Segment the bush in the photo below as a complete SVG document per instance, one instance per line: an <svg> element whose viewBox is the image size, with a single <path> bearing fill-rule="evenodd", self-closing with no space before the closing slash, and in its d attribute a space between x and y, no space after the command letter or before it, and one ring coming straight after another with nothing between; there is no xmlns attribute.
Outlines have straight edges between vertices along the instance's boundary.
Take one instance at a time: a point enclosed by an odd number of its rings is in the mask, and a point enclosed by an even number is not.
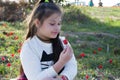
<svg viewBox="0 0 120 80"><path fill-rule="evenodd" d="M12 2L2 2L0 8L0 21L8 21L9 22L20 21L24 20L27 14L27 10L26 9L30 8L31 10L32 6L27 3L22 2L18 3Z"/></svg>
<svg viewBox="0 0 120 80"><path fill-rule="evenodd" d="M65 21L69 22L67 21L71 22L76 21L82 23L83 23L89 20L90 18L81 12L81 11L80 7L72 6L68 6L70 7L65 8L64 16L63 21L64 19L63 23L64 21L67 22Z"/></svg>

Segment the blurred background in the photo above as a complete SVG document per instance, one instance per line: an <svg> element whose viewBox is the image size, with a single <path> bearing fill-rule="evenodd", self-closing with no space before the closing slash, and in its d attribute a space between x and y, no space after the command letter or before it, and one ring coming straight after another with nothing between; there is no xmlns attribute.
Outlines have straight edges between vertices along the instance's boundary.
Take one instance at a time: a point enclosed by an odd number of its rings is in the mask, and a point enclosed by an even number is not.
<svg viewBox="0 0 120 80"><path fill-rule="evenodd" d="M73 48L75 56L78 62L78 73L75 79L73 80L120 80L120 0L54 0L54 2L61 6L64 12L62 27L61 36L65 36L71 44ZM23 22L26 18L31 12L33 8L38 1L39 0L0 0L0 80L9 80L9 79L17 77L19 74L20 63L19 56L21 49L22 43L24 42L27 29L27 28Z"/></svg>

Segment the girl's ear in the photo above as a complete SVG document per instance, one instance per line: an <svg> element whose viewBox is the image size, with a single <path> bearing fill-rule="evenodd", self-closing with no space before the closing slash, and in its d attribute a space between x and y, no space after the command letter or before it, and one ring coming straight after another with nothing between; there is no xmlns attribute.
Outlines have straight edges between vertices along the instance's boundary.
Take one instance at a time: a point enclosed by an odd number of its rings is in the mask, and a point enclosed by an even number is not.
<svg viewBox="0 0 120 80"><path fill-rule="evenodd" d="M35 19L34 23L37 28L39 28L41 24L39 19Z"/></svg>

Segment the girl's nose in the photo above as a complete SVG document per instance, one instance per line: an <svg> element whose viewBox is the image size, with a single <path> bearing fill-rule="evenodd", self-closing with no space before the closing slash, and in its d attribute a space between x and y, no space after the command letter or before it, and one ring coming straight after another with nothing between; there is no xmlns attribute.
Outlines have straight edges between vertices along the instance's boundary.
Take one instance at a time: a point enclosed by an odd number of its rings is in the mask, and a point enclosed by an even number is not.
<svg viewBox="0 0 120 80"><path fill-rule="evenodd" d="M60 25L56 25L55 28L56 30L60 30L61 26Z"/></svg>

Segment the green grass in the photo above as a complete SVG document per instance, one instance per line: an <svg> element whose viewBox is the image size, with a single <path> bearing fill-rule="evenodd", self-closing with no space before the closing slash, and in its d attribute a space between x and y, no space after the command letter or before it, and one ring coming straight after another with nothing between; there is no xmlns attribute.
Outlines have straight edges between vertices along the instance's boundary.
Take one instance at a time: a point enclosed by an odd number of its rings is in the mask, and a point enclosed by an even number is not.
<svg viewBox="0 0 120 80"><path fill-rule="evenodd" d="M120 57L115 55L115 50L117 47L120 51L120 45L119 40L120 42L120 35L119 37L120 31L120 17L119 12L120 12L119 8L111 8L87 7L73 7L72 5L73 9L69 8L65 11L64 22L62 23L64 23L62 28L64 36L65 35L67 35L67 37L71 44L74 50L76 56L78 60L78 74L77 79L79 80L84 79L86 74L89 74L91 80L97 76L99 76L98 74L99 70L104 76L103 80L108 80L108 76L109 78L111 75L117 78L118 76L119 78L120 70L119 72L120 63L119 61ZM86 55L86 57L84 58L80 58L80 56L79 56L83 51ZM97 72L97 68L101 63L103 67L101 71L99 68ZM109 58L113 60L113 63L111 64L108 63ZM100 52L96 49L100 47L102 48L102 52L101 50ZM93 54L94 49L97 53L98 54ZM120 52L117 52L117 55L120 55ZM83 68L85 66L88 68ZM75 16L76 17L71 17L71 16Z"/></svg>
<svg viewBox="0 0 120 80"><path fill-rule="evenodd" d="M94 78L99 77L103 79L101 80L107 80L109 79L107 78L112 76L116 78L120 78L119 73L120 75L120 61L119 63L120 57L119 58L120 52L120 17L119 12L120 14L120 9L118 8L90 7L78 7L72 6L72 8L70 7L64 7L64 13L62 29L61 35L63 36L63 35L67 37L72 46L76 57L78 62L78 72L77 76L75 80L84 80L86 75L89 75L89 80L91 80ZM2 76L8 78L10 77L13 78L17 76L19 73L19 55L18 50L19 50L21 46L19 44L24 41L26 29L21 22L10 23L8 22L1 22L0 25L0 58L3 56L7 56L5 61L0 60L0 70L0 75L4 75ZM7 33L11 32L15 33L13 35L9 36L4 35L3 32L7 32ZM11 67L8 67L6 66L9 61L11 63ZM84 55L86 56L82 58L80 55L82 53L86 54ZM102 65L103 68L101 69L98 68L99 65ZM11 57L11 54L15 54L15 58ZM16 35L19 38L16 40L14 39ZM112 63L109 63L109 60L112 59ZM103 49L100 51L97 49L99 48ZM96 54L93 53L93 51L96 51ZM7 24L5 25L2 24Z"/></svg>

